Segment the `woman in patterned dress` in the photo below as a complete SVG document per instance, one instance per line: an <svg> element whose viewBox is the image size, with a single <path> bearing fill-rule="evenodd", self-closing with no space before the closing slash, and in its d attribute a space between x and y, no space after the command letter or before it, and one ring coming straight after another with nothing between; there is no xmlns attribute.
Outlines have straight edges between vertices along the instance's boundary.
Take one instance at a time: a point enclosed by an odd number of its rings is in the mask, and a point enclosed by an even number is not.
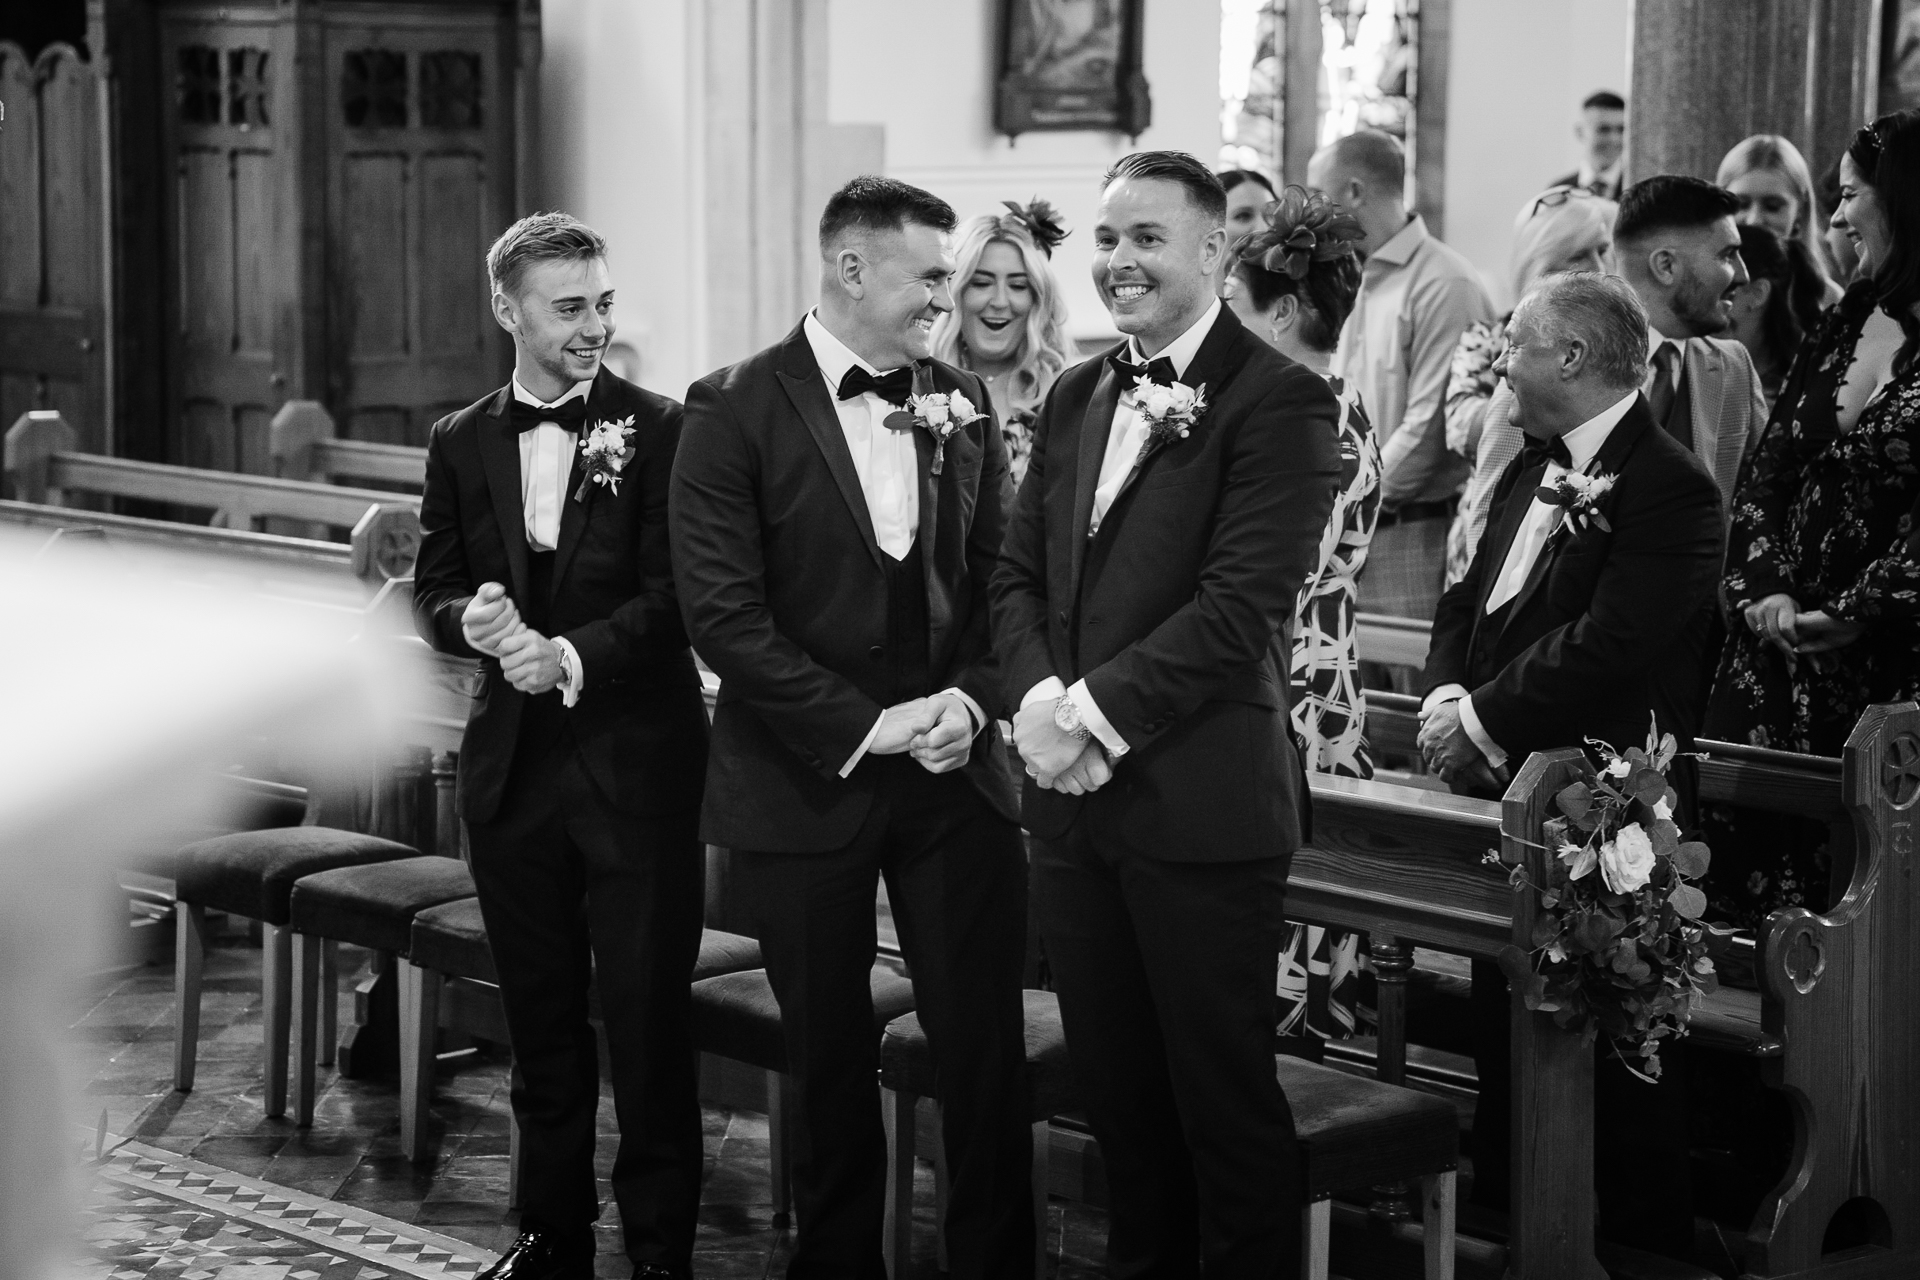
<svg viewBox="0 0 1920 1280"><path fill-rule="evenodd" d="M1832 224L1844 231L1859 253L1862 275L1803 346L1736 494L1724 587L1733 622L1706 721L1708 737L1797 752L1836 756L1865 706L1920 695L1920 111L1884 116L1856 134L1842 161L1842 193ZM1752 920L1779 906L1828 907L1827 865L1818 844L1797 840L1716 884L1716 896L1736 919Z"/></svg>
<svg viewBox="0 0 1920 1280"><path fill-rule="evenodd" d="M1374 768L1364 732L1365 704L1355 637L1355 593L1379 512L1380 452L1356 389L1330 374L1331 356L1358 289L1360 269L1356 247L1364 235L1357 221L1324 197L1290 185L1268 212L1269 226L1240 245L1228 302L1248 325L1280 352L1325 377L1340 402L1339 441L1343 466L1341 486L1321 543L1317 570L1303 585L1294 623L1289 668L1292 717L1309 769L1343 776L1370 779ZM1358 934L1292 923L1281 956L1281 1030L1317 1058L1325 1039L1351 1036L1357 1030L1359 977L1364 964Z"/></svg>
<svg viewBox="0 0 1920 1280"><path fill-rule="evenodd" d="M1012 479L1016 488L1024 477L1031 448L1031 427L1042 400L1067 363L1066 308L1050 264L1051 249L1068 235L1050 204L1037 198L1025 206L1003 201L1008 213L975 217L962 226L956 251L955 308L937 318L931 336L933 357L977 373L985 380L1008 450Z"/></svg>

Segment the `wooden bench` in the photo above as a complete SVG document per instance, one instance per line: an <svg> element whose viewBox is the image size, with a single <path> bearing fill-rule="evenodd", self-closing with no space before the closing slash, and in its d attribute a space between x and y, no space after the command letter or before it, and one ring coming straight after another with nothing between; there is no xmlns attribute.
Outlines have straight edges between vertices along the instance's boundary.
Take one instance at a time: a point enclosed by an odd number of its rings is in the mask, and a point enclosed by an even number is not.
<svg viewBox="0 0 1920 1280"><path fill-rule="evenodd" d="M269 425L269 451L276 464L276 472L281 478L315 482L367 481L406 486L416 491L425 487L426 450L420 447L384 444L337 438L334 419L317 400L290 400L277 411Z"/></svg>

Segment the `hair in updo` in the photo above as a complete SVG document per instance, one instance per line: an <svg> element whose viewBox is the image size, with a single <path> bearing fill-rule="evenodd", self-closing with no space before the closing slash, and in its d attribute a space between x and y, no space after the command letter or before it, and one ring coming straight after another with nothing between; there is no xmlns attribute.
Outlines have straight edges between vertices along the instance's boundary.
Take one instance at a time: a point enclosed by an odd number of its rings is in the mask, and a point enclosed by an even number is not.
<svg viewBox="0 0 1920 1280"><path fill-rule="evenodd" d="M486 261L490 284L494 292L516 298L527 270L536 263L544 261L580 261L606 257L607 242L596 232L565 212L546 212L529 215L518 220L499 236L487 252Z"/></svg>
<svg viewBox="0 0 1920 1280"><path fill-rule="evenodd" d="M1354 304L1361 278L1357 244L1366 237L1357 219L1323 194L1290 184L1267 212L1269 227L1248 236L1240 247L1233 274L1248 291L1255 308L1264 314L1284 295L1298 297L1302 313L1298 334L1302 342L1316 351L1331 351Z"/></svg>
<svg viewBox="0 0 1920 1280"><path fill-rule="evenodd" d="M1861 177L1881 200L1893 244L1885 261L1877 264L1872 280L1872 295L1880 308L1899 321L1907 339L1895 361L1896 370L1904 372L1920 349L1920 325L1912 311L1920 301L1920 110L1909 109L1881 116L1856 132L1845 151Z"/></svg>

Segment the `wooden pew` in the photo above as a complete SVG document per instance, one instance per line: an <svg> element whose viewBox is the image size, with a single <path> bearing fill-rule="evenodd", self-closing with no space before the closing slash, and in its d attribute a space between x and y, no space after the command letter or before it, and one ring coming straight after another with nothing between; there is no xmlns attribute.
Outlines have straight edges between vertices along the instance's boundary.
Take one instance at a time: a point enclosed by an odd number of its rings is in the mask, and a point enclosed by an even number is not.
<svg viewBox="0 0 1920 1280"><path fill-rule="evenodd" d="M1365 661L1393 666L1424 667L1429 646L1431 625L1428 621L1361 612L1356 615L1356 642L1360 657Z"/></svg>
<svg viewBox="0 0 1920 1280"><path fill-rule="evenodd" d="M269 425L269 449L279 477L310 482L373 481L385 484L405 485L416 491L424 487L426 452L424 448L339 439L333 418L317 400L290 400L277 411Z"/></svg>

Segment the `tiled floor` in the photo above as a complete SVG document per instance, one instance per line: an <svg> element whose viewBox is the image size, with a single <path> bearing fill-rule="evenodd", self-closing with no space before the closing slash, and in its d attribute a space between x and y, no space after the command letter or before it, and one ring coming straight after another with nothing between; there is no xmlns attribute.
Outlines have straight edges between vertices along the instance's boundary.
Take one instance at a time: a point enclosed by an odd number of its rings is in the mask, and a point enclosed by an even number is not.
<svg viewBox="0 0 1920 1280"><path fill-rule="evenodd" d="M309 1130L264 1115L258 951L241 936L220 937L207 962L196 1086L190 1095L172 1092L173 1009L171 967L152 966L103 982L72 1029L70 1052L84 1090L75 1119L92 1134L104 1110L108 1142L127 1140L347 1208L357 1208L493 1252L505 1248L516 1230L506 1206L508 1131L507 1068L503 1055L469 1057L439 1076L434 1112L441 1139L433 1162L415 1167L399 1151L397 1088L392 1080L347 1080L322 1067L314 1124ZM708 1163L696 1256L696 1274L715 1280L783 1275L790 1239L772 1228L765 1117L710 1108L704 1111ZM1105 1215L1085 1206L1054 1201L1049 1242L1058 1280L1096 1276L1104 1251ZM935 1277L931 1171L922 1164L916 1188L915 1277ZM601 1230L599 1274L624 1279L628 1270L610 1203ZM603 1097L599 1170L603 1200L613 1151L612 1100ZM97 1187L107 1199L94 1214L131 1212ZM272 1248L262 1244L261 1266L272 1263ZM324 1280L356 1280L353 1271L344 1271Z"/></svg>

